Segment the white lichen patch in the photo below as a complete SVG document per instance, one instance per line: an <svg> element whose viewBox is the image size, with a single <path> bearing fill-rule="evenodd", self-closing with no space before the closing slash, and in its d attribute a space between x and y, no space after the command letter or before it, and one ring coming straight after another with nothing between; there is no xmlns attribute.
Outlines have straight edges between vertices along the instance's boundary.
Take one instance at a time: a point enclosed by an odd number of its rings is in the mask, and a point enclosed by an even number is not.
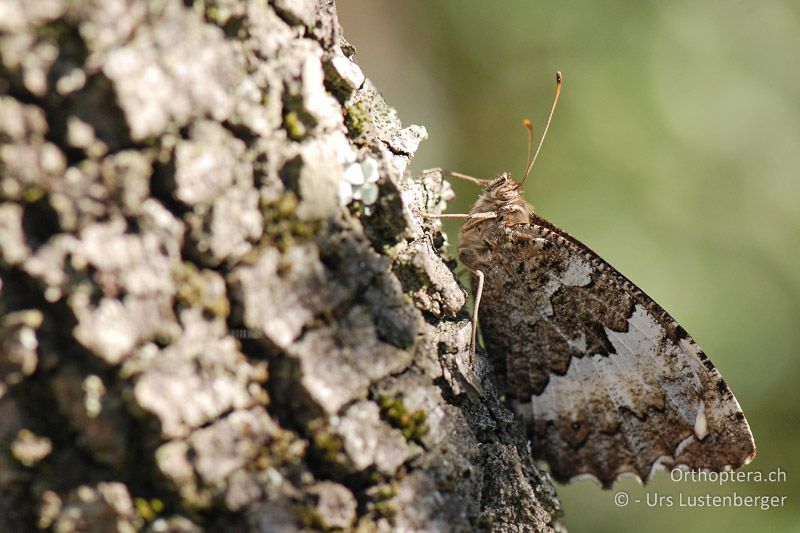
<svg viewBox="0 0 800 533"><path fill-rule="evenodd" d="M102 400L107 391L102 379L96 375L89 375L84 380L82 384L84 395L84 404L87 415L91 418L97 417L100 413L102 409Z"/></svg>
<svg viewBox="0 0 800 533"><path fill-rule="evenodd" d="M32 466L46 458L53 450L52 442L49 438L37 435L27 429L22 428L18 433L16 437L10 446L10 450L13 457L25 466Z"/></svg>
<svg viewBox="0 0 800 533"><path fill-rule="evenodd" d="M378 163L371 157L367 156L361 162L353 162L346 166L342 180L339 185L339 198L342 205L348 205L355 200L359 201L368 206L374 204L378 197L379 193L377 182L380 176Z"/></svg>

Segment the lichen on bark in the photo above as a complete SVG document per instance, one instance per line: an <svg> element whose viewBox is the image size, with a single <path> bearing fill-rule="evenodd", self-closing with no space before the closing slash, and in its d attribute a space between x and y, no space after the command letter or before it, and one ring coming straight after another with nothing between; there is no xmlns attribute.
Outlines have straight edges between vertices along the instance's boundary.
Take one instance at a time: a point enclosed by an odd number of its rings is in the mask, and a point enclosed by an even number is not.
<svg viewBox="0 0 800 533"><path fill-rule="evenodd" d="M558 506L551 483L535 468L516 420L496 396L487 362L470 367L466 295L442 255L443 235L413 214L411 206L439 212L451 194L438 175L410 176L406 167L426 133L421 126L405 126L354 62L354 49L343 39L332 1L144 1L0 0L0 446L0 530L110 531L481 530L515 531L551 529Z"/></svg>

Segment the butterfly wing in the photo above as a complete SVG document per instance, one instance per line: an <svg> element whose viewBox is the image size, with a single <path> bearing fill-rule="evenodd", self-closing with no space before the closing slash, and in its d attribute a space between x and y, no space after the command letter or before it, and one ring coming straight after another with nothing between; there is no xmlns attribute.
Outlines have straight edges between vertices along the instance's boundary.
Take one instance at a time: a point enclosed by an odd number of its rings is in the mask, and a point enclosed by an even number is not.
<svg viewBox="0 0 800 533"><path fill-rule="evenodd" d="M727 470L748 463L755 455L755 444L740 406L720 374L691 337L661 307L587 247L534 214L531 224L485 233L482 244L486 253L470 259L486 276L479 325L486 348L506 383L506 390L518 413L523 414L536 457L547 461L555 478L564 482L586 474L596 477L607 488L623 473L632 473L647 482L658 465L685 465L692 469Z"/></svg>

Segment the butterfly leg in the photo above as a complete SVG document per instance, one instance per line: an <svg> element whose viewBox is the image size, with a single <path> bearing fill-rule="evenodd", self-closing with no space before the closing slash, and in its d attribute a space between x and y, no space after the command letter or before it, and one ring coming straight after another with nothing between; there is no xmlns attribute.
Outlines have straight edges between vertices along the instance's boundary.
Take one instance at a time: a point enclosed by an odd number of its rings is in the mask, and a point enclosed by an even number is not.
<svg viewBox="0 0 800 533"><path fill-rule="evenodd" d="M484 273L480 270L467 267L477 279L477 287L475 291L474 304L471 323L470 359L470 362L473 368L476 363L476 357L478 317L479 309L483 290L484 280Z"/></svg>
<svg viewBox="0 0 800 533"><path fill-rule="evenodd" d="M465 180L480 185L485 185L492 181L487 179L481 179L457 172L452 171L442 168L433 168L424 170L422 174L439 173L443 175L443 176L447 176Z"/></svg>
<svg viewBox="0 0 800 533"><path fill-rule="evenodd" d="M484 212L465 214L438 214L426 213L414 207L413 211L420 216L427 218L455 218L478 219L490 219L498 217L496 212Z"/></svg>

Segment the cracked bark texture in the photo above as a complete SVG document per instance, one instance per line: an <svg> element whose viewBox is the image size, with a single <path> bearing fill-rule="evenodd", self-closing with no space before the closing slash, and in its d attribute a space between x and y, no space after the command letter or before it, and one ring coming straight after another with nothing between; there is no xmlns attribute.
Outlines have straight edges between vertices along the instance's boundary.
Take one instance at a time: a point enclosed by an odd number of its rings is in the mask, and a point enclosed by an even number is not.
<svg viewBox="0 0 800 533"><path fill-rule="evenodd" d="M0 0L0 446L0 531L267 531L332 530L385 531L550 530L559 507L551 483L533 465L518 423L496 396L484 358L470 368L465 293L440 253L446 241L435 225L421 225L408 206L439 211L451 193L438 176L412 178L405 169L426 131L417 125L405 128L353 60L354 50L342 37L333 2L321 0L158 0Z"/></svg>

